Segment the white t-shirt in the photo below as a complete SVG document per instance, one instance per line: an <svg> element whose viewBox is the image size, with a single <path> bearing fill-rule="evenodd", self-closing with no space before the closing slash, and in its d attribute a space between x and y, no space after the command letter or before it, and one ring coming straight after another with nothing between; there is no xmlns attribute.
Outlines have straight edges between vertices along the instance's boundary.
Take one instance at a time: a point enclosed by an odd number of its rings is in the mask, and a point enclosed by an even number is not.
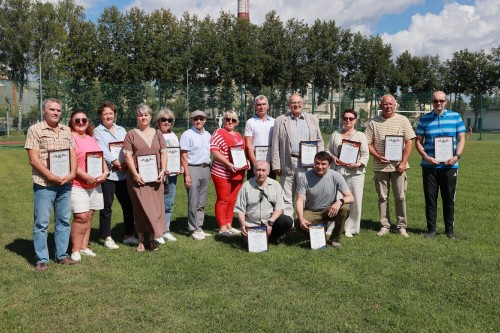
<svg viewBox="0 0 500 333"><path fill-rule="evenodd" d="M264 122L259 118L255 115L246 121L245 132L245 137L253 137L253 146L271 146L272 139L272 135L274 124L274 118L268 116Z"/></svg>

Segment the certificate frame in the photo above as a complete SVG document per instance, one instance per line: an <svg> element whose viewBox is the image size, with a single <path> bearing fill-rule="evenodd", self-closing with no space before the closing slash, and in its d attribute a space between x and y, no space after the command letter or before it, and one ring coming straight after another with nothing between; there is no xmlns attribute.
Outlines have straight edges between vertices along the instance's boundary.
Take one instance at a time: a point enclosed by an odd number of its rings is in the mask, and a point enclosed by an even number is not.
<svg viewBox="0 0 500 333"><path fill-rule="evenodd" d="M439 136L434 138L434 157L438 163L442 163L446 162L454 156L454 141L453 136Z"/></svg>
<svg viewBox="0 0 500 333"><path fill-rule="evenodd" d="M271 146L254 146L254 150L255 158L256 161L263 160L264 160L270 163L271 161Z"/></svg>
<svg viewBox="0 0 500 333"><path fill-rule="evenodd" d="M175 146L177 147L167 147L167 168L170 174L173 175L178 174L181 172L180 151L180 147Z"/></svg>
<svg viewBox="0 0 500 333"><path fill-rule="evenodd" d="M357 141L353 141L345 139L343 139L342 142L340 149L340 153L338 158L339 162L338 164L343 165L347 165L355 163L357 163L359 159L359 156L361 147L361 143Z"/></svg>
<svg viewBox="0 0 500 333"><path fill-rule="evenodd" d="M237 145L229 148L232 162L236 170L244 170L249 169L249 167L245 152L244 147L243 145Z"/></svg>
<svg viewBox="0 0 500 333"><path fill-rule="evenodd" d="M300 160L301 166L306 167L310 167L314 165L314 158L318 151L318 142L316 141L300 141L299 146L300 156Z"/></svg>
<svg viewBox="0 0 500 333"><path fill-rule="evenodd" d="M148 155L141 155L136 158L137 162L137 166L138 172L141 177L145 183L157 182L158 176L159 175L158 170L157 158L156 154L152 154Z"/></svg>
<svg viewBox="0 0 500 333"><path fill-rule="evenodd" d="M322 223L314 223L309 226L309 234L311 250L325 249L327 247L326 242L326 235L324 227L324 223L320 222Z"/></svg>
<svg viewBox="0 0 500 333"><path fill-rule="evenodd" d="M117 141L115 142L109 142L108 144L108 148L111 153L115 159L116 159L122 163L126 162L125 161L125 156L123 151L124 141Z"/></svg>
<svg viewBox="0 0 500 333"><path fill-rule="evenodd" d="M403 157L404 141L404 136L400 135L385 135L384 154L384 158L392 162L398 162L402 161Z"/></svg>
<svg viewBox="0 0 500 333"><path fill-rule="evenodd" d="M52 174L62 178L70 174L71 170L70 161L70 149L62 149L58 150L48 150L48 167Z"/></svg>
<svg viewBox="0 0 500 333"><path fill-rule="evenodd" d="M85 158L85 163L86 169L85 169L88 174L94 178L98 178L103 172L103 157L104 155L102 151L94 151L92 152L87 152Z"/></svg>
<svg viewBox="0 0 500 333"><path fill-rule="evenodd" d="M262 226L250 227L246 227L247 233L247 248L248 252L256 253L261 252L265 252L269 250L267 234L267 226L263 225Z"/></svg>

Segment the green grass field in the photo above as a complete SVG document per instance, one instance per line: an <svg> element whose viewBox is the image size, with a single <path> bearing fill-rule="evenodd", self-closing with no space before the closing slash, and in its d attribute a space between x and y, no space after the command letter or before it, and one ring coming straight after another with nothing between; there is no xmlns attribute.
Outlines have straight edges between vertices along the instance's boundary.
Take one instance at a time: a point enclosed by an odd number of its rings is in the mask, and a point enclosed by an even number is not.
<svg viewBox="0 0 500 333"><path fill-rule="evenodd" d="M91 248L98 254L95 258L83 257L81 264L75 267L60 266L51 261L48 273L35 272L32 240L33 198L31 175L26 152L20 148L0 149L1 246L0 279L0 332L349 332L500 332L500 294L500 231L498 214L500 181L500 135L484 134L485 141L469 140L462 158L457 195L456 228L457 240L448 240L444 234L441 215L438 221L438 236L430 240L422 238L425 227L424 206L418 155L414 149L409 172L408 210L410 239L406 239L393 232L386 237L376 237L378 214L370 164L366 179L361 234L351 239L343 238L343 249L310 251L304 239L295 236L266 253L250 254L240 249L238 238L223 242L212 238L201 242L192 241L187 235L186 192L182 189L178 190L172 229L179 241L161 246L158 252L137 253L134 248L121 244L117 251L106 250L97 239L98 221L95 217ZM209 232L215 232L214 206L215 192L211 187L207 209L206 225ZM123 228L120 208L116 205L112 235L120 242Z"/></svg>

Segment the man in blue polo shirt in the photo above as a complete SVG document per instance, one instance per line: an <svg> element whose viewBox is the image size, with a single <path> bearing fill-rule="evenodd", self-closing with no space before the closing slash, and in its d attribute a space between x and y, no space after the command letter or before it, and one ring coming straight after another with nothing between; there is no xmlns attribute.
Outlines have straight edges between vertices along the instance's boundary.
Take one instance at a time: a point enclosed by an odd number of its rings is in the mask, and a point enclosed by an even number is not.
<svg viewBox="0 0 500 333"><path fill-rule="evenodd" d="M465 128L460 114L445 108L447 102L445 93L441 91L437 91L432 95L433 111L426 114L421 117L418 123L416 133L416 149L422 157L421 162L426 209L427 231L423 237L430 238L434 237L436 233L437 201L439 191L441 191L445 229L446 236L451 239L455 238L454 231L454 219L455 197L459 165L458 161L463 151L465 143ZM435 157L435 139L441 137L453 137L453 156L448 160L444 162L438 162Z"/></svg>

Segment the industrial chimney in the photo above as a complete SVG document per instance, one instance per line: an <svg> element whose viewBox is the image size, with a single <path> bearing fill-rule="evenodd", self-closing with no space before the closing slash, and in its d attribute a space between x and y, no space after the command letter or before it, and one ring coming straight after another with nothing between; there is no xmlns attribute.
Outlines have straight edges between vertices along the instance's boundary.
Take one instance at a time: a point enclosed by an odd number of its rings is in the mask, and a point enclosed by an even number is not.
<svg viewBox="0 0 500 333"><path fill-rule="evenodd" d="M249 0L238 0L238 18L242 18L248 20L249 20Z"/></svg>

